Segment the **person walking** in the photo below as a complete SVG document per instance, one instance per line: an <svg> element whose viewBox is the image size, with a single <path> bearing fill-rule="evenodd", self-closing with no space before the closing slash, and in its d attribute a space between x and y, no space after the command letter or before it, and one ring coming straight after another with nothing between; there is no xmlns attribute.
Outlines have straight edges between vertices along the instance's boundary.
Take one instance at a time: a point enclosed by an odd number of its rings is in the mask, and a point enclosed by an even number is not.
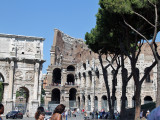
<svg viewBox="0 0 160 120"><path fill-rule="evenodd" d="M64 111L65 110L65 106L62 104L61 104L56 107L50 120L62 120L62 115L61 115Z"/></svg>
<svg viewBox="0 0 160 120"><path fill-rule="evenodd" d="M1 116L1 114L5 113L4 112L4 108L3 104L0 104L0 120L3 120Z"/></svg>

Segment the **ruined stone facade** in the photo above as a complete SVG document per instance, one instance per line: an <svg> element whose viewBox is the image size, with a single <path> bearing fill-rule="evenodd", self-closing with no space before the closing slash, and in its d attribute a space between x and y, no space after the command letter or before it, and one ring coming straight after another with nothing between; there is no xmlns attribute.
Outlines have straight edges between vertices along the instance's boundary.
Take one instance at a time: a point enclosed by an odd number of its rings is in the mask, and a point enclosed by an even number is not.
<svg viewBox="0 0 160 120"><path fill-rule="evenodd" d="M4 89L2 103L4 104L5 108L5 114L10 111L13 110L18 109L18 104L21 104L20 103L16 101L21 101L23 100L19 100L24 98L25 102L23 102L23 104L25 103L25 110L23 107L23 111L25 114L26 110L29 110L29 115L33 117L37 108L40 104L41 87L42 83L41 81L42 73L42 65L44 61L43 58L43 44L44 38L33 37L29 36L14 35L4 34L0 34L0 75L1 81L3 84ZM20 89L24 89L26 95L23 97L17 96L17 91Z"/></svg>
<svg viewBox="0 0 160 120"><path fill-rule="evenodd" d="M46 76L44 78L44 88L46 92L45 101L45 105L52 104L57 104L61 103L66 105L67 108L72 107L76 107L83 108L88 111L93 111L94 107L99 110L103 109L108 110L107 99L107 94L104 81L100 64L98 59L98 55L92 52L87 46L82 39L76 39L69 36L65 34L57 29L55 29L54 34L53 46L51 47L50 54L50 64L48 67ZM156 91L157 85L156 81L157 77L157 70L155 66L144 82L142 86L141 96L141 100L142 104L149 102L156 101ZM152 64L154 59L151 51L148 45L144 44L140 55L137 64L140 69L140 78L144 74L145 68ZM134 92L135 90L133 78L129 82L127 88L126 108L134 107ZM115 109L120 111L121 101L122 89L121 91L122 85L120 69L117 79L116 94ZM113 77L112 72L112 68L108 68L108 73L109 83L111 87ZM130 61L127 58L125 61L125 66L130 74L131 70ZM104 64L109 64L104 60L103 58ZM95 69L97 71L95 74Z"/></svg>

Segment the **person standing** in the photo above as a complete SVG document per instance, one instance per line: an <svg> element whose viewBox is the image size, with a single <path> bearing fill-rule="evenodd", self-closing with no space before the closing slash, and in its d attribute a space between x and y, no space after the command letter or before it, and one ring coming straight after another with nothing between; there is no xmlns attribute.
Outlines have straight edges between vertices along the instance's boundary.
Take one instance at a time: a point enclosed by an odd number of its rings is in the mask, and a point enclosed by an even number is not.
<svg viewBox="0 0 160 120"><path fill-rule="evenodd" d="M4 108L3 104L0 104L0 120L3 120L1 116L1 114L5 113L4 112Z"/></svg>
<svg viewBox="0 0 160 120"><path fill-rule="evenodd" d="M141 111L140 115L140 119L144 118L143 117L143 111Z"/></svg>
<svg viewBox="0 0 160 120"><path fill-rule="evenodd" d="M149 113L150 115L150 113L149 109L146 114L146 118L147 120Z"/></svg>
<svg viewBox="0 0 160 120"><path fill-rule="evenodd" d="M68 114L68 110L65 111L65 116L66 120L67 120Z"/></svg>
<svg viewBox="0 0 160 120"><path fill-rule="evenodd" d="M65 106L62 104L61 104L56 107L50 120L62 120L62 115L61 115L64 111L65 110Z"/></svg>

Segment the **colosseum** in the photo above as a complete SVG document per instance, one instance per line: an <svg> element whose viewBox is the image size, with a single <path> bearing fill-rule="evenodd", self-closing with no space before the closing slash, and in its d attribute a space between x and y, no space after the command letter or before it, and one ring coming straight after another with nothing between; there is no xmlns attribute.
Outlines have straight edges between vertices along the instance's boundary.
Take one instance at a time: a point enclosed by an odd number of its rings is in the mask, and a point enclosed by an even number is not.
<svg viewBox="0 0 160 120"><path fill-rule="evenodd" d="M67 108L76 107L81 109L83 108L87 111L92 111L95 109L99 110L103 109L107 112L109 110L107 100L107 93L102 73L101 67L99 62L98 55L90 50L82 39L77 39L70 36L55 28L54 35L53 44L50 51L50 64L47 69L47 73L44 78L43 82L43 86L46 94L45 99L45 103L48 107L49 110L52 110L56 105L61 103L66 105ZM156 101L156 96L157 82L156 84L157 74L156 76L157 71L156 67L154 67L143 83L142 87L141 96L141 103L144 104L150 102ZM151 65L154 59L152 53L147 44L144 44L140 55L138 60L137 65L140 69L140 76L144 75L145 69L147 66ZM126 100L126 108L130 108L134 107L135 103L134 92L135 94L135 88L133 78L129 82L127 87ZM121 77L121 73L119 72L117 79L116 93L115 110L120 111L122 90L121 91L122 84ZM108 68L108 73L109 83L111 87L113 75L111 68ZM128 72L131 72L130 63L127 58L125 61L125 66L128 70ZM104 59L103 59L105 64L109 64Z"/></svg>

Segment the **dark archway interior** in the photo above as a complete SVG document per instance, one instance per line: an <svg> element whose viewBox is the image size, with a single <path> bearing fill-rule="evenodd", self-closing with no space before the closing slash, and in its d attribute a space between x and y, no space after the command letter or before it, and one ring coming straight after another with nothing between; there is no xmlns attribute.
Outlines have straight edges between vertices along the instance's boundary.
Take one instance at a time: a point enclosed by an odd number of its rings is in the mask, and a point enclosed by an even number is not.
<svg viewBox="0 0 160 120"><path fill-rule="evenodd" d="M83 63L83 66L86 71L86 63Z"/></svg>
<svg viewBox="0 0 160 120"><path fill-rule="evenodd" d="M56 83L57 85L57 83L60 84L61 84L61 69L57 68L53 70L53 80L52 78L53 83Z"/></svg>
<svg viewBox="0 0 160 120"><path fill-rule="evenodd" d="M76 100L76 94L77 90L75 88L71 88L69 92L69 100Z"/></svg>
<svg viewBox="0 0 160 120"><path fill-rule="evenodd" d="M103 101L104 100L107 100L107 97L106 96L102 96Z"/></svg>
<svg viewBox="0 0 160 120"><path fill-rule="evenodd" d="M147 96L143 99L146 101L152 101L153 99L149 96Z"/></svg>
<svg viewBox="0 0 160 120"><path fill-rule="evenodd" d="M73 74L69 74L68 76L67 74L67 84L71 84L74 85L74 80L75 82L74 77L74 75Z"/></svg>
<svg viewBox="0 0 160 120"><path fill-rule="evenodd" d="M98 100L98 98L99 97L95 96L95 100Z"/></svg>
<svg viewBox="0 0 160 120"><path fill-rule="evenodd" d="M71 65L67 67L67 71L75 71L75 67Z"/></svg>
<svg viewBox="0 0 160 120"><path fill-rule="evenodd" d="M90 95L88 95L88 100L90 100Z"/></svg>
<svg viewBox="0 0 160 120"><path fill-rule="evenodd" d="M58 89L53 89L52 92L52 102L56 104L59 104L60 102L60 90Z"/></svg>

